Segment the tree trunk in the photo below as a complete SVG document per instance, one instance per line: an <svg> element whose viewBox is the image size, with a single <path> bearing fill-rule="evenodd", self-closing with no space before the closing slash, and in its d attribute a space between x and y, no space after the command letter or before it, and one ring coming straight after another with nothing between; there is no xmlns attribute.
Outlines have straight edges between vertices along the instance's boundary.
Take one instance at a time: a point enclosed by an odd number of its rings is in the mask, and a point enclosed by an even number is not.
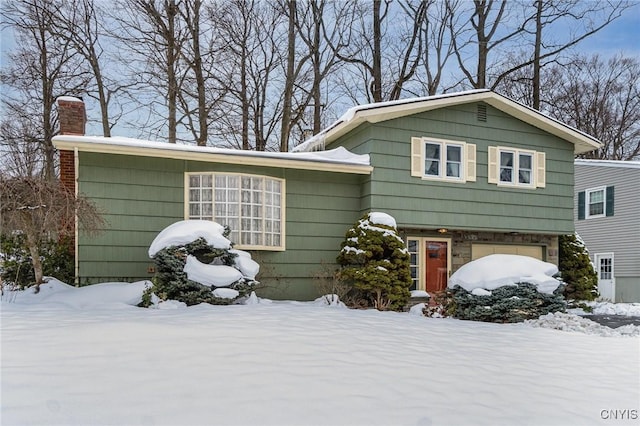
<svg viewBox="0 0 640 426"><path fill-rule="evenodd" d="M280 150L282 152L288 151L289 139L291 128L292 106L292 102L295 79L294 71L295 51L295 33L296 11L296 0L287 0L288 12L288 28L287 63L283 101L283 109L281 123Z"/></svg>
<svg viewBox="0 0 640 426"><path fill-rule="evenodd" d="M197 139L197 146L206 146L208 138L208 125L207 121L208 115L208 111L206 102L205 83L205 78L203 72L203 66L200 45L200 12L202 4L200 0L195 0L193 7L193 21L190 26L193 46L193 68L196 80L198 101L198 121L199 133Z"/></svg>
<svg viewBox="0 0 640 426"><path fill-rule="evenodd" d="M373 44L374 48L373 53L372 80L371 87L372 96L374 102L383 102L382 89L381 52L381 18L380 16L381 0L373 0Z"/></svg>
<svg viewBox="0 0 640 426"><path fill-rule="evenodd" d="M541 96L540 79L541 81L541 59L540 59L542 39L542 18L543 4L542 0L536 0L537 11L536 12L536 29L534 49L533 74L532 82L533 98L533 103L532 107L537 110L540 110Z"/></svg>
<svg viewBox="0 0 640 426"><path fill-rule="evenodd" d="M178 86L176 72L176 63L178 59L177 49L178 49L175 31L175 18L177 11L175 0L168 0L165 4L165 8L167 15L167 32L166 36L167 46L167 63L168 93L167 97L168 103L168 143L176 143L177 139L177 108Z"/></svg>

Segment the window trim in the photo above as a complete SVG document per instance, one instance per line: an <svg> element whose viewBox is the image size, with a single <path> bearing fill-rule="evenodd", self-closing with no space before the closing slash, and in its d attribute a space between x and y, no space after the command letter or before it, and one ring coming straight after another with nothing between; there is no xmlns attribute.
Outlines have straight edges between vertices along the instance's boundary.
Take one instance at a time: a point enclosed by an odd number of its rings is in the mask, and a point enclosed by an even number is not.
<svg viewBox="0 0 640 426"><path fill-rule="evenodd" d="M546 156L544 152L518 148L501 146L488 146L488 183L497 185L501 187L524 189L531 189L544 188L546 185ZM500 180L501 168L501 153L509 153L513 155L512 180L508 182ZM531 157L531 168L525 170L529 170L531 175L530 183L519 183L520 165L520 155L526 155Z"/></svg>
<svg viewBox="0 0 640 426"><path fill-rule="evenodd" d="M607 211L607 203L606 199L607 195L607 186L600 186L598 187L590 188L585 190L585 219L594 219L599 218L606 217ZM602 192L602 213L594 215L590 214L590 194L597 192Z"/></svg>
<svg viewBox="0 0 640 426"><path fill-rule="evenodd" d="M215 212L215 179L216 175L231 176L246 177L268 179L280 182L280 245L276 246L243 244L239 241L234 241L234 248L245 250L278 251L285 251L286 247L286 183L285 179L266 175L213 171L200 171L196 172L184 172L184 209L183 213L185 219L189 220L190 188L189 181L191 176L199 176L208 175L212 176L212 221L216 221ZM262 233L263 231L263 242L266 229L264 222L264 209L262 218L263 222ZM262 202L264 207L264 192L266 189L266 185L262 185ZM242 223L241 208L238 217L240 225ZM238 234L241 235L242 229L237 229Z"/></svg>
<svg viewBox="0 0 640 426"><path fill-rule="evenodd" d="M476 179L476 148L475 144L471 144L464 141L450 140L428 137L412 137L411 142L411 176L420 178L424 180L444 182L459 183L474 182ZM427 144L440 145L439 167L439 171L438 175L427 175L425 170L426 162L426 148ZM447 146L455 146L460 148L460 177L455 177L446 176L447 166Z"/></svg>

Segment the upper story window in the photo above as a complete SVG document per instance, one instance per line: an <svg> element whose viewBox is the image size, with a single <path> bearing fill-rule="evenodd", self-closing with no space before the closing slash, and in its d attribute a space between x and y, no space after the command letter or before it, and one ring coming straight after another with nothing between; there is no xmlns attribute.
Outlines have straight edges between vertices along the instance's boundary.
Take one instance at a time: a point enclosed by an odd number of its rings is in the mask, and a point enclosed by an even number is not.
<svg viewBox="0 0 640 426"><path fill-rule="evenodd" d="M284 249L284 180L269 177L253 175L214 173L187 173L186 178L186 193L187 207L186 216L191 219L213 220L223 225L228 225L231 231L230 240L236 242L238 247L246 249L280 250Z"/></svg>
<svg viewBox="0 0 640 426"><path fill-rule="evenodd" d="M545 153L541 152L489 146L488 179L489 183L495 183L499 185L505 185L534 188L539 187L544 187L546 183L545 170Z"/></svg>
<svg viewBox="0 0 640 426"><path fill-rule="evenodd" d="M589 219L611 216L614 216L614 197L615 195L613 186L606 187L602 186L585 190L578 193L578 220Z"/></svg>
<svg viewBox="0 0 640 426"><path fill-rule="evenodd" d="M452 141L429 138L412 138L412 168L411 175L425 179L458 182L475 181L475 145L457 141Z"/></svg>
<svg viewBox="0 0 640 426"><path fill-rule="evenodd" d="M601 217L605 215L605 188L599 188L599 189L587 191L588 207L586 210L587 216L588 218L595 217Z"/></svg>

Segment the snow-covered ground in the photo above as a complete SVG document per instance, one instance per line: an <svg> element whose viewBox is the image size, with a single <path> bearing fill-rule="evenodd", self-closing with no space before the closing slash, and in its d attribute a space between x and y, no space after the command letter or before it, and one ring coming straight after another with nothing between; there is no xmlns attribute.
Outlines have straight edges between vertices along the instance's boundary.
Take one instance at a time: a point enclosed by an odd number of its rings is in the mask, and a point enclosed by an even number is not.
<svg viewBox="0 0 640 426"><path fill-rule="evenodd" d="M317 302L272 302L251 298L248 305L218 306L200 305L187 308L178 303L160 304L166 309L142 309L130 305L147 284L107 284L78 289L52 281L38 294L5 295L2 302L1 425L376 425L501 425L634 424L640 414L640 337L591 335L584 332L593 325L568 327L563 331L522 324L490 324L371 310L352 310ZM574 314L552 319L567 324L576 320Z"/></svg>

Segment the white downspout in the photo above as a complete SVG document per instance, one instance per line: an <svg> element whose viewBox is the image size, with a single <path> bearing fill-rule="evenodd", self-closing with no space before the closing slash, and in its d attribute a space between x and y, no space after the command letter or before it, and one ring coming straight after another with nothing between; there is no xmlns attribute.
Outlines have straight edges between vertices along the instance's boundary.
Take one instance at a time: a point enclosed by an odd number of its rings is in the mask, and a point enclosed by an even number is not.
<svg viewBox="0 0 640 426"><path fill-rule="evenodd" d="M78 215L76 210L74 220L74 266L75 286L79 288L79 238L78 219ZM79 174L79 156L78 149L76 146L74 149L74 187L75 197L77 201L79 190L78 186Z"/></svg>

